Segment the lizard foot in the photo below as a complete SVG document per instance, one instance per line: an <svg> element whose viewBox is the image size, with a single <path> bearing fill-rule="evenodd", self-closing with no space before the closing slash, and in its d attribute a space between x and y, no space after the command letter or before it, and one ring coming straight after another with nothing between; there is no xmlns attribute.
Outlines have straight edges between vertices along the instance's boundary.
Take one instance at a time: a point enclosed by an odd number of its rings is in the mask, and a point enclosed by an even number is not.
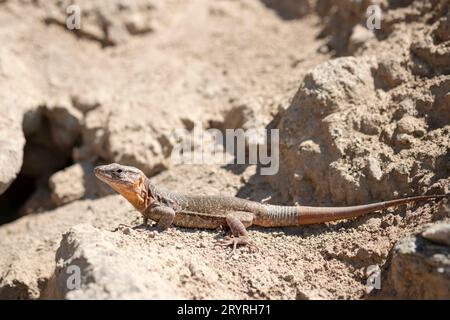
<svg viewBox="0 0 450 320"><path fill-rule="evenodd" d="M233 248L231 253L233 254L235 251L237 247L237 245L247 245L252 250L258 251L258 247L250 240L248 236L245 236L231 237L228 236L223 239L218 241L217 244L224 247L228 246L232 246Z"/></svg>

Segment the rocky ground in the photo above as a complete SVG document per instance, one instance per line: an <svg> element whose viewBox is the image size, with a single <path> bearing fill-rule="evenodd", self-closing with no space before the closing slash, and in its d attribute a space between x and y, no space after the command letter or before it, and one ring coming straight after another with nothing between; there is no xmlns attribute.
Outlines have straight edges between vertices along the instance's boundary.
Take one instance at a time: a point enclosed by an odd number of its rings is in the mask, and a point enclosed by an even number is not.
<svg viewBox="0 0 450 320"><path fill-rule="evenodd" d="M409 205L353 220L298 228L265 229L252 227L250 234L260 249L257 253L242 247L234 254L213 244L227 232L171 228L163 234L142 226L139 214L125 200L93 177L93 166L114 161L139 167L156 183L184 192L202 194L227 194L271 203L313 205L353 205L411 195L450 192L450 3L445 0L406 1L268 0L192 0L78 1L2 0L0 4L0 223L0 299L152 298L329 299L450 298L450 208L447 200ZM259 167L251 165L197 165L173 163L170 156L177 143L176 128L191 131L200 124L206 129L280 129L280 167L276 175L262 176ZM366 28L366 7L376 3L382 11L381 28L372 32ZM75 2L81 8L81 30L66 29L67 7ZM74 265L80 267L81 288L73 291L69 285ZM376 286L370 293L367 284Z"/></svg>

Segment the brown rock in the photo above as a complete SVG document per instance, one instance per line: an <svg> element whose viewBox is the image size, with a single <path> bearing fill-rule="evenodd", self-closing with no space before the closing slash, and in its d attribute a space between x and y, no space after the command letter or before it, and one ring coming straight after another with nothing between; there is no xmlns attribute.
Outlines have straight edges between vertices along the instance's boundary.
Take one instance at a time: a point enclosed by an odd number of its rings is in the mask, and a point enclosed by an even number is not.
<svg viewBox="0 0 450 320"><path fill-rule="evenodd" d="M93 174L93 165L87 162L80 163L77 163L58 172L52 175L49 180L49 184L51 191L51 197L52 201L55 206L60 206L86 197L90 198L110 193L109 189L105 188L95 177Z"/></svg>
<svg viewBox="0 0 450 320"><path fill-rule="evenodd" d="M447 245L436 245L418 236L409 236L399 241L392 250L391 255L391 259L386 268L387 273L382 281L381 296L385 298L406 299L448 299L450 296L450 247ZM428 230L428 234L437 233ZM431 228L435 229L436 225Z"/></svg>
<svg viewBox="0 0 450 320"><path fill-rule="evenodd" d="M157 270L148 263L153 260L150 254L138 248L120 248L121 233L113 233L97 229L87 224L81 224L73 227L64 235L56 254L56 268L44 294L46 298L59 299L128 299L132 298L139 299L157 299L182 297L179 291L167 280L161 277L153 271Z"/></svg>
<svg viewBox="0 0 450 320"><path fill-rule="evenodd" d="M437 223L429 227L424 231L422 233L422 237L435 243L443 245L450 246L450 223Z"/></svg>
<svg viewBox="0 0 450 320"><path fill-rule="evenodd" d="M20 170L22 164L23 150L25 142L24 136L20 126L20 123L18 119L18 115L13 115L11 111L7 109L3 109L0 118L0 194L6 191L6 190L16 177Z"/></svg>

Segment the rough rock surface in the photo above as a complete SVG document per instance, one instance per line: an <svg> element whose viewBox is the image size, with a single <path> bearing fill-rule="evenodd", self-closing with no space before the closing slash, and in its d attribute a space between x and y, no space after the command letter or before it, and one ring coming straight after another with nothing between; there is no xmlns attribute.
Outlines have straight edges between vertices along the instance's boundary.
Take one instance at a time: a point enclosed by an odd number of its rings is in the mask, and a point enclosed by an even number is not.
<svg viewBox="0 0 450 320"><path fill-rule="evenodd" d="M386 17L402 13L395 23L389 19L391 28L385 40L380 41L375 38L367 41L354 57L343 57L323 63L306 74L304 81L286 112L282 113L280 123L280 174L270 178L272 185L289 199L299 203L340 203L353 204L424 192L430 186L436 183L444 187L445 181L450 175L450 110L449 105L450 77L438 60L409 59L419 39L429 39L429 34L449 18L444 14L449 11L448 2L441 2L436 6L419 6L425 16L435 14L443 17L431 26L423 19L415 16L414 23L406 23L405 12L416 10L417 2L413 4L402 11L394 7L386 12ZM428 42L427 48L434 53L434 46ZM417 77L419 64L423 72Z"/></svg>
<svg viewBox="0 0 450 320"><path fill-rule="evenodd" d="M401 239L423 231L426 225L449 217L447 201L419 203L352 220L301 228L251 229L249 233L260 248L259 254L242 247L231 258L227 249L214 247L214 241L225 235L224 230L207 231L172 228L162 234L140 226L141 217L126 201L106 188L92 176L92 166L113 161L138 166L157 183L178 191L202 194L226 194L284 204L338 205L355 204L415 194L449 192L450 151L449 1L430 0L422 1L264 1L253 0L219 1L198 0L186 1L77 1L82 13L80 31L65 28L66 8L73 1L0 0L0 214L1 218L13 209L27 215L0 227L0 298L17 299L57 298L136 298L351 299L372 298L365 293L370 267L387 265L392 296L450 298L440 285L448 283L448 272L422 273L429 262L445 263L440 254L426 255L431 249L447 250L448 229L429 229L413 239L425 244L411 252L394 245ZM177 141L175 129L191 130L200 123L205 128L280 128L280 172L272 177L261 177L256 166L208 165L174 165L169 157ZM382 29L370 33L364 27L364 9L375 2L383 9ZM419 292L407 287L397 265L411 270L417 282L432 277L432 281ZM81 267L80 289L73 291L67 285L73 265ZM354 55L331 59L331 55Z"/></svg>
<svg viewBox="0 0 450 320"><path fill-rule="evenodd" d="M450 224L448 223L438 223L428 228L423 232L422 233L422 237L423 237L428 240L442 245L450 246Z"/></svg>
<svg viewBox="0 0 450 320"><path fill-rule="evenodd" d="M1 151L0 156L0 194L6 190L14 180L18 174L21 168L23 153L23 149L25 142L24 136L18 120L17 120L15 115L11 114L10 110L13 110L6 106L2 106L2 109L0 121L0 147Z"/></svg>
<svg viewBox="0 0 450 320"><path fill-rule="evenodd" d="M73 227L64 235L56 254L56 270L44 294L50 298L67 299L102 299L106 298L115 299L125 298L130 299L153 299L170 297L174 299L182 297L175 286L168 279L163 280L159 274L161 266L159 262L164 262L166 266L171 266L171 262L179 259L173 259L173 255L167 255L166 250L162 250L158 253L147 249L144 241L140 246L124 246L128 239L124 237L122 232L131 233L130 229L114 233L97 229L87 224L81 224ZM71 270L74 266L78 267L81 280L79 287L70 287L70 276L75 273ZM152 267L151 261L158 261ZM173 268L175 272L181 274L177 269ZM74 285L79 285L74 281Z"/></svg>
<svg viewBox="0 0 450 320"><path fill-rule="evenodd" d="M238 106L249 105L262 120L255 119L255 125L270 122L270 113L289 97L279 92L295 90L299 79L308 67L327 58L314 52L320 44L314 41L314 18L284 24L276 14L257 1L213 2L198 0L187 3L171 1L164 5L147 0L126 3L122 1L78 2L82 12L83 32L92 34L86 37L64 27L65 9L71 1L7 1L1 4L2 21L16 26L14 33L6 35L4 51L13 50L9 46L17 42L23 47L32 46L34 54L21 58L23 66L40 76L39 100L27 98L28 109L36 110L43 105L44 113L30 112L29 120L24 126L24 131L33 133L32 128L42 116L50 129L51 146L60 147L75 161L114 161L138 166L147 174L154 174L170 166L169 155L176 141L175 129L190 128L196 121L205 127L224 122L229 112ZM162 26L157 32L145 34L132 32L126 21L136 14L142 16L137 20L158 20ZM125 42L110 42L108 28L121 29L128 34ZM20 74L11 72L10 77L20 84ZM25 12L30 13L23 19L14 23ZM110 44L105 48L98 44L105 42ZM305 38L310 45L302 45ZM299 28L303 30L301 35L296 32ZM18 162L15 173L21 168ZM198 57L209 56L206 60ZM28 36L35 33L39 36Z"/></svg>
<svg viewBox="0 0 450 320"><path fill-rule="evenodd" d="M131 2L116 0L110 1L106 0L102 0L94 2L90 1L73 1L68 0L64 1L53 2L43 1L39 4L46 9L44 19L47 24L55 24L64 28L66 25L68 16L78 9L69 6L74 5L79 6L81 15L80 20L84 26L77 31L77 36L87 40L99 42L104 47L127 43L132 36L141 35L153 32L157 29L158 13L162 12L163 3L152 0L139 0Z"/></svg>
<svg viewBox="0 0 450 320"><path fill-rule="evenodd" d="M61 239L61 235L74 225L84 223L88 223L105 228L112 228L120 223L126 223L131 218L135 216L121 198L106 198L96 201L121 209L112 211L101 209L104 205L98 205L94 208L90 199L80 203L74 203L51 212L35 215L30 215L17 221L13 224L2 226L1 231L1 244L0 249L2 256L0 267L1 272L0 279L0 297L4 299L23 299L38 298L54 270L55 253L59 246Z"/></svg>
<svg viewBox="0 0 450 320"><path fill-rule="evenodd" d="M92 174L94 166L88 162L81 162L66 168L65 169L54 174L49 179L49 184L51 192L50 196L54 206L56 207L84 198L94 198L111 193L111 191Z"/></svg>
<svg viewBox="0 0 450 320"><path fill-rule="evenodd" d="M422 237L419 235L413 235L402 239L396 244L392 250L390 260L386 268L387 275L382 285L381 294L383 298L408 299L447 299L450 295L450 245L448 242L450 238L449 232L450 224L447 222L432 225L422 232ZM446 234L444 238L446 243L429 239L431 234L437 233Z"/></svg>

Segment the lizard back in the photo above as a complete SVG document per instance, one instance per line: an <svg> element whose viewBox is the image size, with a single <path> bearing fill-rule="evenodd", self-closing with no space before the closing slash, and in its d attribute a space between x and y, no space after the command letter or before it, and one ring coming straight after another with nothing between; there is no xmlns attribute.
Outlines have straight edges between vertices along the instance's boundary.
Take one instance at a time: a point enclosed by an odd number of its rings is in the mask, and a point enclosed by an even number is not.
<svg viewBox="0 0 450 320"><path fill-rule="evenodd" d="M216 215L225 217L228 212L233 211L242 211L255 213L259 211L265 211L264 205L250 200L229 196L222 196L216 195L200 196L177 193L161 188L160 188L150 183L148 185L151 193L157 200L171 207L176 211L183 211L196 212L206 214Z"/></svg>

